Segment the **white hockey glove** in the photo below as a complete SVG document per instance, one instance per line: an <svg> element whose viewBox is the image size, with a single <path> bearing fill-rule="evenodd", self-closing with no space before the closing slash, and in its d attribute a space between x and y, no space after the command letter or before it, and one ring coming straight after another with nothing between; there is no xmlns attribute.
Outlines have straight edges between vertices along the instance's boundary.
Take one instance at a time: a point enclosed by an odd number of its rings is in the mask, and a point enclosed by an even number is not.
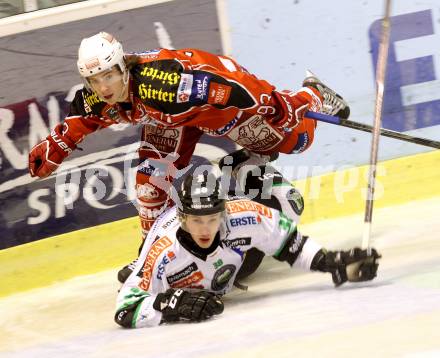
<svg viewBox="0 0 440 358"><path fill-rule="evenodd" d="M323 98L322 113L340 117L340 118L347 119L350 114L350 109L346 101L338 94L323 83L311 72L307 70L307 77L304 79L303 84L304 87L313 87L319 91Z"/></svg>
<svg viewBox="0 0 440 358"><path fill-rule="evenodd" d="M316 253L311 265L311 270L325 272L330 272L335 286L339 286L347 281L352 282L358 282L371 280L375 278L377 274L378 264L379 266L378 259L382 257L373 247L370 251L358 248L354 248L348 251L327 251L322 249Z"/></svg>
<svg viewBox="0 0 440 358"><path fill-rule="evenodd" d="M223 303L219 296L207 291L191 292L185 291L181 289L169 289L164 293L160 293L157 297L152 307L162 313L162 320L165 322L188 321L197 322L209 319L211 317L222 313L224 309Z"/></svg>

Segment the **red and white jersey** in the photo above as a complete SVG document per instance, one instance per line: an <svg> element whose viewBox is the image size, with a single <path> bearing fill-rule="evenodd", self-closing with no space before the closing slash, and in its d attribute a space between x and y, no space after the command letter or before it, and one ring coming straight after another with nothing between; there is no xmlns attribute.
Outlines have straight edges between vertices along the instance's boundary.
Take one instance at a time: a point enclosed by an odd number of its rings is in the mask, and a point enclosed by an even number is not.
<svg viewBox="0 0 440 358"><path fill-rule="evenodd" d="M130 68L129 102L111 105L104 102L94 92L84 88L76 92L69 115L64 122L68 124L68 129L65 134L76 144L86 135L96 130L116 123L151 124L173 128L184 126L196 127L211 135L218 136L226 136L242 146L256 152L268 152L277 147L277 151L287 153L304 151L312 143L316 121L305 117L292 131L287 133L272 123L295 115L296 104L310 103L310 110L319 110L321 103L320 93L311 88L303 88L296 93L289 93L294 97L285 96L268 82L257 78L229 57L217 55L195 49L174 50L160 49L137 54L137 63ZM302 97L299 103L294 98Z"/></svg>
<svg viewBox="0 0 440 358"><path fill-rule="evenodd" d="M175 207L170 209L159 217L149 233L135 269L120 290L117 300L117 311L138 302L139 306L133 319L133 327L154 326L160 324L162 313L153 309L153 303L159 293L165 292L169 288L192 290L207 290L219 294L223 294L231 290L237 273L241 266L245 252L254 246L268 255L275 255L283 248L286 241L296 231L296 224L276 210L249 200L244 199L227 202L225 219L210 249L199 249L186 231L181 230ZM315 254L322 247L308 239L298 254L295 265L308 270ZM299 234L297 240L302 240Z"/></svg>

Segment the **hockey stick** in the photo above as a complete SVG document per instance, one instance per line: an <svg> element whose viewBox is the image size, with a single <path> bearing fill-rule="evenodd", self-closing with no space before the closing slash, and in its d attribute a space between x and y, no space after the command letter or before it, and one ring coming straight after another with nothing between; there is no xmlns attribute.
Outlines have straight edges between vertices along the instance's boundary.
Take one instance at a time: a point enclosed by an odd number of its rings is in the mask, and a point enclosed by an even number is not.
<svg viewBox="0 0 440 358"><path fill-rule="evenodd" d="M355 129L371 133L374 129L373 126L329 115L315 112L309 111L305 113L305 117L333 124ZM440 149L440 142L438 141L428 139L409 135L402 133L382 128L380 128L380 134L384 136L405 141L430 147Z"/></svg>
<svg viewBox="0 0 440 358"><path fill-rule="evenodd" d="M364 219L364 229L362 243L362 247L367 249L369 254L371 254L371 249L370 245L374 197L375 187L376 171L378 156L378 149L380 136L382 128L381 127L382 112L383 106L384 86L386 75L387 62L389 45L390 29L390 22L391 0L385 0L385 14L382 23L382 32L378 55L376 74L376 84L377 86L376 93L375 114L371 148L368 185L367 189L368 193L366 200L365 214Z"/></svg>

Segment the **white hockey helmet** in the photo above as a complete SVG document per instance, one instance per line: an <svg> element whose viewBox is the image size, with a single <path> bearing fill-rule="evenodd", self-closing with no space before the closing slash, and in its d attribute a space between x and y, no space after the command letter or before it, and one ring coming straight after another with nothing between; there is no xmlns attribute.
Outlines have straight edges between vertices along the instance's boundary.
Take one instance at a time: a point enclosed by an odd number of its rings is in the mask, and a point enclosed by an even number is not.
<svg viewBox="0 0 440 358"><path fill-rule="evenodd" d="M82 40L78 52L78 59L77 64L80 75L84 78L86 78L110 69L114 66L118 65L123 75L124 84L128 82L128 71L124 61L124 53L121 43L111 34L104 32L100 32L100 33Z"/></svg>

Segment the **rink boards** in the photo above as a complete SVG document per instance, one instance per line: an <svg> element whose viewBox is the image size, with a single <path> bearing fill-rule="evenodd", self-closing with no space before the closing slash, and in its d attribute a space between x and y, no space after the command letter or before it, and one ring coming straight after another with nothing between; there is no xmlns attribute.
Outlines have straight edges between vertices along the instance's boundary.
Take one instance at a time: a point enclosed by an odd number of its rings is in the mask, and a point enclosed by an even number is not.
<svg viewBox="0 0 440 358"><path fill-rule="evenodd" d="M119 286L115 278L115 268L92 275L80 276L54 285L0 298L0 348L0 358L42 357L113 357L142 356L167 358L184 357L308 357L312 355L322 357L438 357L440 353L438 323L440 319L440 242L438 238L440 201L437 197L376 210L372 244L382 255L377 278L370 282L344 284L339 288L334 288L329 274L301 272L271 258L266 258L258 272L241 283L249 286L248 292L236 289L224 297L225 309L223 314L203 323L191 324L180 323L135 330L122 329L114 322L115 300ZM359 244L359 234L362 230L362 213L304 225L303 231L327 248L348 248Z"/></svg>

